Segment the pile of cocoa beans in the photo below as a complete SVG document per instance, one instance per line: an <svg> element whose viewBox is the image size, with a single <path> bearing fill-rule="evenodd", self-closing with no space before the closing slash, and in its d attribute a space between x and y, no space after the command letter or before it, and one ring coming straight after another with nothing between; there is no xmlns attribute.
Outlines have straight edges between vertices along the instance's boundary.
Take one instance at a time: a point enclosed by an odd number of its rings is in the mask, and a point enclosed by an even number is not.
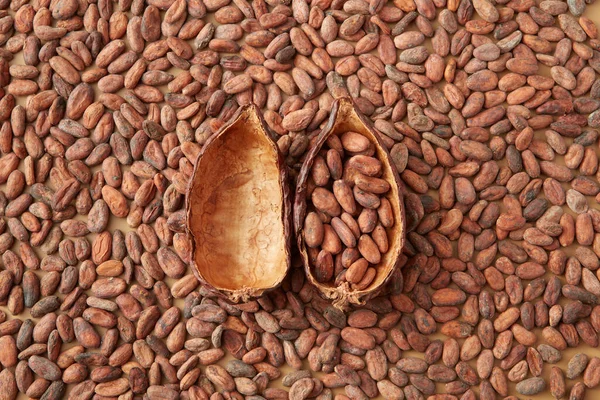
<svg viewBox="0 0 600 400"><path fill-rule="evenodd" d="M316 252L314 269L317 282L330 282L336 287L342 282L349 282L353 290L364 290L371 284L376 275L376 267L381 261L381 256L388 251L388 238L386 230L394 225L394 218L389 201L384 196L390 189L390 184L382 177L382 165L375 155L375 147L367 137L356 132L349 131L338 135L331 135L327 140L327 145L321 151L322 155L316 156L311 171L311 177L314 184L310 200L315 210L306 216L304 227L304 237L310 253Z"/></svg>
<svg viewBox="0 0 600 400"><path fill-rule="evenodd" d="M528 397L547 390L557 399L598 398L600 359L595 355L600 329L600 194L598 148L600 120L600 43L592 0L0 0L0 398L64 399L350 399L465 400ZM190 270L190 239L186 233L185 195L200 148L243 105L254 103L260 108L295 179L310 148L327 122L335 98L350 97L376 129L401 178L406 210L406 242L395 272L380 295L344 314L323 299L307 279L297 255L288 277L278 289L248 303L232 304L201 286ZM400 222L387 220L384 197L354 187L350 196L362 209L356 221L361 232L356 246L371 266L384 241L380 226ZM340 207L339 222L349 223L331 185L310 196L316 211L326 188ZM332 145L322 157L333 182L347 171L328 164ZM350 278L360 286L371 273L367 270ZM335 268L321 275L323 280L339 278ZM360 239L376 244L361 252ZM311 243L326 250L331 239ZM355 252L345 249L347 263ZM361 178L367 188L374 180Z"/></svg>

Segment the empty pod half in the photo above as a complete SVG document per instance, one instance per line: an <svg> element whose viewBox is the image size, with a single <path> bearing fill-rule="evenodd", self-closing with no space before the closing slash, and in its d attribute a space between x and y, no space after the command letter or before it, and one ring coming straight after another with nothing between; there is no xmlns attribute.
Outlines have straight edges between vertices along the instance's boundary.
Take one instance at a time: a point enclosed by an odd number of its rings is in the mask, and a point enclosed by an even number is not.
<svg viewBox="0 0 600 400"><path fill-rule="evenodd" d="M285 163L256 106L250 105L239 109L229 122L210 138L203 147L197 159L187 195L187 228L192 240L192 268L198 279L235 302L246 301L278 286L286 275L290 265L291 203Z"/></svg>

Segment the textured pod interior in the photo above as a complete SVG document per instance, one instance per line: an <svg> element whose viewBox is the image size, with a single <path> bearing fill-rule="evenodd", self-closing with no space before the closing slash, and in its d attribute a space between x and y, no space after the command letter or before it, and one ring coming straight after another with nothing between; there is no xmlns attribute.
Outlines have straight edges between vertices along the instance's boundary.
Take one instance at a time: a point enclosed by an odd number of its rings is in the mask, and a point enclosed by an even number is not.
<svg viewBox="0 0 600 400"><path fill-rule="evenodd" d="M233 123L207 144L197 162L195 175L189 190L188 226L195 244L193 257L199 274L207 283L220 290L231 291L265 289L271 288L279 284L287 272L288 258L286 231L284 219L285 210L284 197L278 150L275 144L267 135L256 113L245 111Z"/></svg>

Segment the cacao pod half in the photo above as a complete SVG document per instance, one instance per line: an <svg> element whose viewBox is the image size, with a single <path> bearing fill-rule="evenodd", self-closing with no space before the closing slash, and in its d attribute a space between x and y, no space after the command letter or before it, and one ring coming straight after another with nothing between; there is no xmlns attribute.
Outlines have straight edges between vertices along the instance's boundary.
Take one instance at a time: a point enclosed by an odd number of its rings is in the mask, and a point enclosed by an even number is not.
<svg viewBox="0 0 600 400"><path fill-rule="evenodd" d="M378 133L367 119L357 109L351 99L342 97L335 101L327 124L313 142L302 166L297 183L294 207L294 225L299 250L308 280L327 298L332 299L334 306L343 310L350 304L362 304L379 293L394 272L405 241L405 219L401 185L396 168ZM373 222L371 228L356 222L363 220L361 213L368 214ZM347 249L352 264L343 265ZM385 204L387 219L379 206ZM376 235L373 225L378 229Z"/></svg>
<svg viewBox="0 0 600 400"><path fill-rule="evenodd" d="M257 107L251 104L243 107L216 133L208 139L199 154L189 186L186 199L187 229L192 241L192 270L200 281L219 292L234 302L244 302L278 286L285 277L290 266L291 202L287 170L282 156Z"/></svg>

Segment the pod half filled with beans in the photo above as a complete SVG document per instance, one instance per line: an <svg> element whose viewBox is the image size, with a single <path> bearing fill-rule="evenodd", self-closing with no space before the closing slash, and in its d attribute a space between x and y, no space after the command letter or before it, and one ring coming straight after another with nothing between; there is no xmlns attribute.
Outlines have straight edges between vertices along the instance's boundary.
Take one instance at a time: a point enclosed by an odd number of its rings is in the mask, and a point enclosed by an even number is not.
<svg viewBox="0 0 600 400"><path fill-rule="evenodd" d="M351 100L342 97L334 104L329 122L315 140L304 162L298 180L295 203L294 219L299 249L302 255L308 279L328 298L333 299L336 306L343 308L350 303L361 304L377 293L393 272L404 241L404 215L401 192L397 173L388 153L380 141L378 134L355 108Z"/></svg>

